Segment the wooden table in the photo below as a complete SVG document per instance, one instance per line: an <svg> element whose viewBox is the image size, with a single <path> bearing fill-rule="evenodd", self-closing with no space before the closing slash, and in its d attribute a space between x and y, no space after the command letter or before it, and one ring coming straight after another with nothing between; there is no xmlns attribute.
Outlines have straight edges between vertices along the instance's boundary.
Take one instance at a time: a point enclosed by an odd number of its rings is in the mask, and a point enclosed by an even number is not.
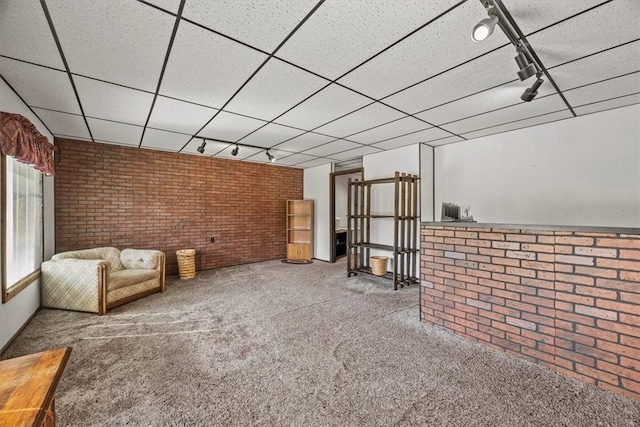
<svg viewBox="0 0 640 427"><path fill-rule="evenodd" d="M55 426L54 394L71 351L71 347L66 347L6 360L0 362L0 426Z"/></svg>

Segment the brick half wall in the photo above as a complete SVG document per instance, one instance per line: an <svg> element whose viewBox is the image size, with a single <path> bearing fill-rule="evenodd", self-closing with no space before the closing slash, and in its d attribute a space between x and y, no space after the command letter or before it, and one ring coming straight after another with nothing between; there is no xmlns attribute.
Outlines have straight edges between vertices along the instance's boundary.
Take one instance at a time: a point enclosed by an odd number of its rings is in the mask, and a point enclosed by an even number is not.
<svg viewBox="0 0 640 427"><path fill-rule="evenodd" d="M421 231L421 318L423 322L442 326L464 337L631 398L640 400L640 235L605 233L423 225Z"/></svg>
<svg viewBox="0 0 640 427"><path fill-rule="evenodd" d="M149 248L163 250L167 256L167 274L177 274L176 249L196 248L197 270L282 258L286 256L286 199L302 199L303 170L299 169L238 161L71 140L56 139L59 150L56 160L55 203L56 252L103 246Z"/></svg>

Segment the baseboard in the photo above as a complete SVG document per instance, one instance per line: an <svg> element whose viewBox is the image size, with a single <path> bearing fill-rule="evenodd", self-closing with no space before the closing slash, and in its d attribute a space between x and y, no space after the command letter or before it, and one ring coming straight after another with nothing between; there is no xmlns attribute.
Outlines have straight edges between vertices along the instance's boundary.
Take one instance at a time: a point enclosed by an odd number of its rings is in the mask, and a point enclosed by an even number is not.
<svg viewBox="0 0 640 427"><path fill-rule="evenodd" d="M4 353L17 337L30 322L40 310L41 308L42 307L38 307L34 312L27 320L19 329L9 340L0 350L0 355L1 357Z"/></svg>

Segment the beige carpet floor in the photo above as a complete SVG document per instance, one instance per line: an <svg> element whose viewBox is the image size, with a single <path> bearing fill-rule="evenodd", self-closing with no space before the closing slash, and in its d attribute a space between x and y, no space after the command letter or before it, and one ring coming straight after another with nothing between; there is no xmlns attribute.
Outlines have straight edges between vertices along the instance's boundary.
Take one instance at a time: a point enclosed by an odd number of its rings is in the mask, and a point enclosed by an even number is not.
<svg viewBox="0 0 640 427"><path fill-rule="evenodd" d="M273 261L200 272L196 279L184 281L170 276L167 291L113 309L106 316L42 309L1 357L5 359L60 346L74 347L55 396L59 426L248 426L252 425L331 426L617 426L640 426L640 403L557 374L549 370L461 339L446 331L419 323L417 286L393 292L388 281L368 276L346 277L344 260L332 265L318 261L308 265L292 265Z"/></svg>

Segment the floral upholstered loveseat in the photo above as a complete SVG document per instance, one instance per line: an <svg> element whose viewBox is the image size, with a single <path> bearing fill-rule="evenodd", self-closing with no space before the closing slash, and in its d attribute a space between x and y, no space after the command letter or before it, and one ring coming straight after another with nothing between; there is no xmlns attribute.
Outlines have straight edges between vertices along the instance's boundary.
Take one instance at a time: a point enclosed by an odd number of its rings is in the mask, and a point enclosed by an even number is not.
<svg viewBox="0 0 640 427"><path fill-rule="evenodd" d="M65 252L54 255L50 261L43 262L41 267L42 289L42 306L46 307L105 314L108 309L159 291L165 292L165 253L155 250L125 249L121 251L114 247L97 248Z"/></svg>

